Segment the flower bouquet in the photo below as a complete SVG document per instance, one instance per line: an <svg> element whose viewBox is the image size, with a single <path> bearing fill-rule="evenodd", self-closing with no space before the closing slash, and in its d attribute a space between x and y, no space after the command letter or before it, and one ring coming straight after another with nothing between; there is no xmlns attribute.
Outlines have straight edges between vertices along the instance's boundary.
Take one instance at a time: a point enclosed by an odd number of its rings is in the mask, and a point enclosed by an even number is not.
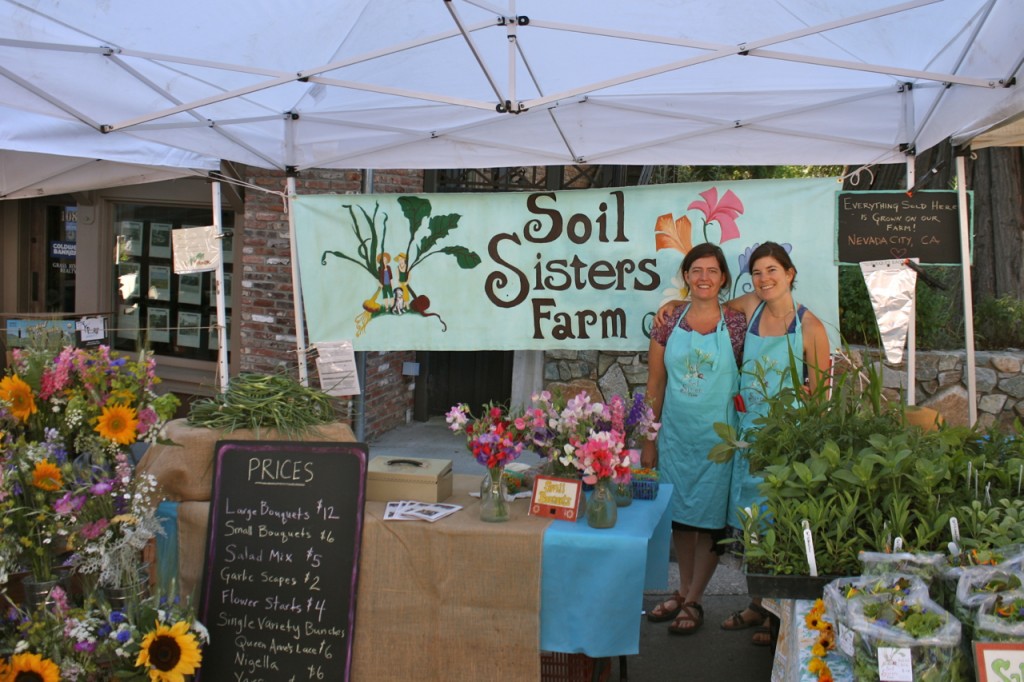
<svg viewBox="0 0 1024 682"><path fill-rule="evenodd" d="M823 602L834 621L840 646L840 651L849 658L853 658L852 633L849 615L849 605L852 600L885 598L906 599L912 595L928 598L928 587L919 576L897 573L873 576L856 576L839 578L827 583L823 589Z"/></svg>
<svg viewBox="0 0 1024 682"><path fill-rule="evenodd" d="M481 519L487 521L506 521L509 517L508 501L506 497L507 485L503 482L505 465L519 458L533 431L532 425L521 413L493 404L486 404L480 417L474 417L465 403L453 406L446 415L446 421L453 432L465 434L468 448L478 462L487 467L488 473L481 488Z"/></svg>
<svg viewBox="0 0 1024 682"><path fill-rule="evenodd" d="M1024 591L1015 590L987 596L979 605L974 618L974 637L975 641L999 642L1010 641L1019 642L1024 641Z"/></svg>
<svg viewBox="0 0 1024 682"><path fill-rule="evenodd" d="M81 606L72 605L67 594L59 587L53 590L53 603L32 613L10 610L0 626L0 679L83 682L109 679L166 682L178 682L197 671L201 662L201 647L209 638L205 627L194 619L190 609L164 599L151 598L129 609L113 609L107 604L89 599Z"/></svg>
<svg viewBox="0 0 1024 682"><path fill-rule="evenodd" d="M55 564L59 563L58 555L64 552L74 522L73 503L67 490L74 477L73 467L62 447L59 435L52 429L47 432L43 441L29 442L22 436L14 441L0 442L0 518L2 554L7 564L2 572L6 575L23 570L29 571L31 580L38 583L48 583L57 580Z"/></svg>
<svg viewBox="0 0 1024 682"><path fill-rule="evenodd" d="M128 447L139 441L156 441L163 423L172 416L179 402L173 394L156 396L155 364L151 355L143 354L133 361L102 346L88 350L68 347L57 349L33 345L13 351L13 366L0 382L0 510L3 514L2 557L14 562L7 567L30 569L35 580L54 580L56 566L67 552L78 552L72 563L86 572L98 573L102 584L115 587L127 573L137 575L141 548L157 531L153 482L138 480L133 474Z"/></svg>
<svg viewBox="0 0 1024 682"><path fill-rule="evenodd" d="M948 612L926 597L915 594L894 593L849 602L849 621L854 633L853 679L859 682L879 680L880 649L909 649L914 680L933 682L963 680L965 671L961 646L961 624Z"/></svg>
<svg viewBox="0 0 1024 682"><path fill-rule="evenodd" d="M594 402L585 390L567 399L560 394L543 391L532 395L533 406L528 412L534 426L533 444L551 463L553 474L557 476L573 476L587 468L579 463L579 448L599 433L614 433L619 445L621 480L628 484L630 475L629 464L639 464L639 449L645 440L654 440L661 425L655 421L653 410L640 392L626 399L616 394L608 403ZM594 480L584 481L593 485Z"/></svg>
<svg viewBox="0 0 1024 682"><path fill-rule="evenodd" d="M968 644L974 637L974 626L977 612L981 605L994 595L1017 591L1022 589L1022 573L996 566L979 566L974 568L964 570L959 579L954 604L953 613L961 622L964 628L964 639Z"/></svg>

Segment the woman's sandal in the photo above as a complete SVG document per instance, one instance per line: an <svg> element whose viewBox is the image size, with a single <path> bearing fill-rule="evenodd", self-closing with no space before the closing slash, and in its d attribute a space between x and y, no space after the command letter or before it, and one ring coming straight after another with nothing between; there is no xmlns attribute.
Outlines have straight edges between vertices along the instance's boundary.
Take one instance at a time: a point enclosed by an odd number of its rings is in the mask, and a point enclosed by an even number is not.
<svg viewBox="0 0 1024 682"><path fill-rule="evenodd" d="M680 635L690 635L697 631L704 623L704 612L701 604L694 602L690 602L683 605L681 611L677 617L668 628L669 634Z"/></svg>
<svg viewBox="0 0 1024 682"><path fill-rule="evenodd" d="M725 630L740 630L749 628L762 626L769 617L769 612L761 606L751 602L745 609L733 612L721 625L721 628ZM749 620L743 617L743 613L748 610L754 612L756 617L752 620Z"/></svg>
<svg viewBox="0 0 1024 682"><path fill-rule="evenodd" d="M772 637L770 629L767 625L759 626L754 632L751 641L752 645L764 647L771 646L772 642Z"/></svg>
<svg viewBox="0 0 1024 682"><path fill-rule="evenodd" d="M684 599L680 593L676 591L666 600L647 613L647 619L651 622L665 622L675 619L684 605ZM670 608L668 604L675 604L675 608Z"/></svg>

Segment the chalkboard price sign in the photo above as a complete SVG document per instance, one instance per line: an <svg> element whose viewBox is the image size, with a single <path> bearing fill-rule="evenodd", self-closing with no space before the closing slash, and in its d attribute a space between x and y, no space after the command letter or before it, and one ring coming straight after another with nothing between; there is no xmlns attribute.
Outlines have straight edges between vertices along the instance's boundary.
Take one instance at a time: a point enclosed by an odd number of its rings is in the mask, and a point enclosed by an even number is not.
<svg viewBox="0 0 1024 682"><path fill-rule="evenodd" d="M837 254L839 263L853 264L866 261L911 258L917 258L923 264L961 265L958 196L954 191L919 191L910 196L904 191L872 191L868 192L839 192L837 196Z"/></svg>
<svg viewBox="0 0 1024 682"><path fill-rule="evenodd" d="M217 442L200 616L210 633L210 643L204 651L200 679L209 682L297 682L301 680L348 680L351 666L358 558L361 537L367 460L366 445L359 443L272 441L221 441Z"/></svg>

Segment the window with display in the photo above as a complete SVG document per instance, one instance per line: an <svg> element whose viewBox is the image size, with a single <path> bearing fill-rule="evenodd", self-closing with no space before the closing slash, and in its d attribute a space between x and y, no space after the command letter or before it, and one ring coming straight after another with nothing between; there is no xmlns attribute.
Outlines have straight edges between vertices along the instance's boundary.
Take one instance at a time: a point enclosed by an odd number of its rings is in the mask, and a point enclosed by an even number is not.
<svg viewBox="0 0 1024 682"><path fill-rule="evenodd" d="M218 345L215 282L213 272L175 275L172 258L172 230L211 225L211 209L130 204L120 204L115 207L116 264L114 281L117 316L114 326L114 344L117 349L131 351L146 347L159 354L202 360L216 361ZM224 268L224 295L229 321L232 304L232 243L233 213L225 212L222 245Z"/></svg>

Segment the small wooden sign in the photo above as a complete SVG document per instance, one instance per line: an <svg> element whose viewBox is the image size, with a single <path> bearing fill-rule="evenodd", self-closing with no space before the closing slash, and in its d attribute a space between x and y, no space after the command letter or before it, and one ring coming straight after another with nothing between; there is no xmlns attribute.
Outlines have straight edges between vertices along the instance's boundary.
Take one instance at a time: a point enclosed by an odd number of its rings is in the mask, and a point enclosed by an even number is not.
<svg viewBox="0 0 1024 682"><path fill-rule="evenodd" d="M1024 680L1024 642L974 642L976 671L978 682L995 682L1019 680Z"/></svg>
<svg viewBox="0 0 1024 682"><path fill-rule="evenodd" d="M544 476L537 476L534 481L533 492L529 514L538 516L575 522L578 518L580 502L583 492L583 485L581 480Z"/></svg>

